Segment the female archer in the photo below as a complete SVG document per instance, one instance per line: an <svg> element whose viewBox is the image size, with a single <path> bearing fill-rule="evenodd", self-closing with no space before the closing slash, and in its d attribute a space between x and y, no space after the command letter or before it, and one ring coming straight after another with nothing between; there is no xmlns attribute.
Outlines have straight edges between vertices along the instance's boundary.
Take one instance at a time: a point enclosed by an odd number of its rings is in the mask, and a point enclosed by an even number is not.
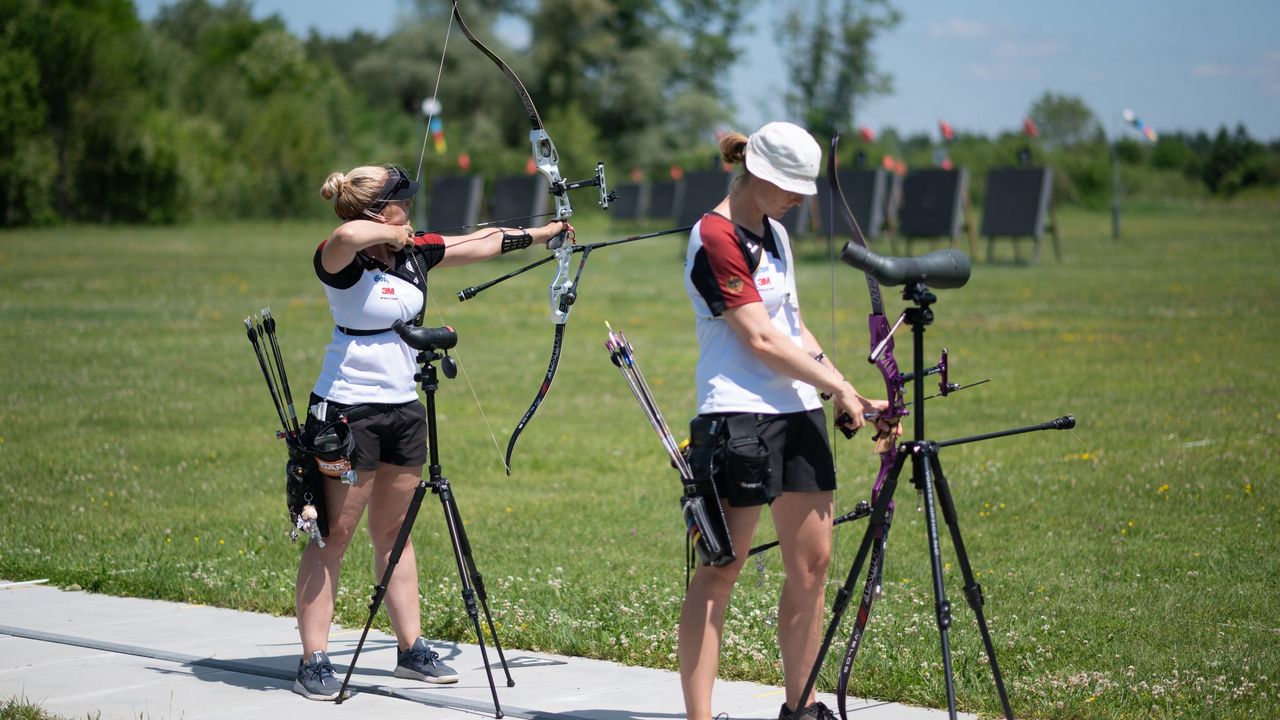
<svg viewBox="0 0 1280 720"><path fill-rule="evenodd" d="M554 221L536 229L491 228L460 236L416 233L409 223L409 210L420 185L396 165L359 167L329 175L320 192L342 222L314 252L314 271L324 288L335 325L310 402L307 433L358 406L361 411L347 424L354 442L348 461L355 474L350 484L332 476L323 478L329 533L324 545L309 542L300 560L296 588L296 607L303 652L293 690L313 700L336 700L340 686L326 652L343 557L366 506L377 574L381 576L415 490L421 479L427 451L425 414L414 381L416 355L391 328L395 321L412 322L424 309L428 272L435 268L469 264L549 240L572 229L567 222ZM399 648L395 676L433 683L455 683L459 677L421 637L420 604L414 550L410 539L386 589L385 602Z"/></svg>
<svg viewBox="0 0 1280 720"><path fill-rule="evenodd" d="M838 426L854 432L866 423L865 416L888 408L888 402L864 398L835 368L801 318L790 239L779 218L815 193L822 151L807 131L791 123L773 122L748 137L733 133L719 142L724 161L744 164L745 172L733 182L729 194L693 227L686 255L684 284L694 310L700 354L696 374L699 409L690 432L696 445L703 437L722 446L725 469L712 479L721 500L736 560L724 566L699 565L687 590L679 624L679 661L687 715L690 720L708 720L728 599L746 560L762 506L769 503L786 572L778 609L778 635L787 695L779 717L827 720L835 716L812 695L800 697L819 649L831 539L835 475L819 391L832 397Z"/></svg>

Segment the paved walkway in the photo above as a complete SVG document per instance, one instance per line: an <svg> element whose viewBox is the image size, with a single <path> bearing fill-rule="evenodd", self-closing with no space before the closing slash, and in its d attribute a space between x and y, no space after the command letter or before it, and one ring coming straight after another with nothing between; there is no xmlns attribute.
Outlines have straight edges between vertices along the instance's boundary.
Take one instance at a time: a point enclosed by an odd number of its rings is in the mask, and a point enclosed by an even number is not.
<svg viewBox="0 0 1280 720"><path fill-rule="evenodd" d="M389 672L395 663L395 638L371 631L350 684L357 694L342 704L306 701L290 692L300 652L294 619L203 606L66 591L39 584L12 584L0 580L0 702L16 696L63 717L85 717L201 720L219 718L284 720L326 718L432 719L494 717L494 702L477 645L435 643L444 660L462 673L461 682L450 686L432 686L396 678ZM532 720L672 720L685 717L677 673L504 648L514 686L508 687L492 647L487 649L504 715ZM715 688L715 709L737 720L774 720L782 700L782 689L753 683L720 681ZM850 699L850 720L941 720L946 712ZM360 629L333 628L329 652L341 674L358 641Z"/></svg>

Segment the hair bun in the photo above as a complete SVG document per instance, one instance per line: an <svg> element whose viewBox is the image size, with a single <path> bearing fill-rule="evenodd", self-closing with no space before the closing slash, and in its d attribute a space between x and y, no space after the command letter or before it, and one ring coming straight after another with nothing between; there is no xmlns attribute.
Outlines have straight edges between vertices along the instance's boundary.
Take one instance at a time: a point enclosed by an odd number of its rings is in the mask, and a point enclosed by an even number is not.
<svg viewBox="0 0 1280 720"><path fill-rule="evenodd" d="M320 194L326 201L331 200L339 195L342 191L346 183L346 175L341 172L333 172L328 177L320 190Z"/></svg>
<svg viewBox="0 0 1280 720"><path fill-rule="evenodd" d="M740 133L731 132L724 135L719 142L719 148L724 162L734 164L743 163L745 159L745 149L747 144L748 138Z"/></svg>

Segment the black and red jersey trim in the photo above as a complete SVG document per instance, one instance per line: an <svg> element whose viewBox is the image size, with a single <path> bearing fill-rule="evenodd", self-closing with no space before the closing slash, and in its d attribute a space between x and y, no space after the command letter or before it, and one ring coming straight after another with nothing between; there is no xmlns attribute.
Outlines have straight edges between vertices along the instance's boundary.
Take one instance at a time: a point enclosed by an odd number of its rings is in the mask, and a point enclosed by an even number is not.
<svg viewBox="0 0 1280 720"><path fill-rule="evenodd" d="M755 237L727 218L715 213L708 213L702 217L699 227L701 245L696 252L690 270L690 279L713 315L718 317L726 310L762 300L755 285L755 273L759 268L766 247L776 253L776 245L767 218L765 223L766 237L762 239Z"/></svg>
<svg viewBox="0 0 1280 720"><path fill-rule="evenodd" d="M425 290L427 281L425 274L443 260L446 252L443 236L433 233L422 233L415 236L413 263L406 251L402 250L394 254L395 267L386 266L363 251L359 252L348 265L335 273L328 272L322 265L321 254L327 240L320 243L316 249L313 258L313 267L318 278L326 285L335 289L349 289L357 283L365 270L378 269L394 274ZM418 278L419 269L423 276Z"/></svg>

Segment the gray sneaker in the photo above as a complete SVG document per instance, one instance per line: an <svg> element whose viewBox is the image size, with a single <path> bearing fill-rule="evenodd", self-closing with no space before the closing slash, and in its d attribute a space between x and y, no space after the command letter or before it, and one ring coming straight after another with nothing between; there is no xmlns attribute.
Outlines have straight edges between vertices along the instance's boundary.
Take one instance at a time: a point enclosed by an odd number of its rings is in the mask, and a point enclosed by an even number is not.
<svg viewBox="0 0 1280 720"><path fill-rule="evenodd" d="M307 658L299 661L297 675L292 691L310 700L336 700L341 686L335 675L335 671L326 654L322 651L315 651Z"/></svg>
<svg viewBox="0 0 1280 720"><path fill-rule="evenodd" d="M456 671L439 661L439 655L428 646L424 638L418 637L410 648L399 652L397 666L393 672L396 677L418 680L430 683L441 684L457 683L459 677Z"/></svg>
<svg viewBox="0 0 1280 720"><path fill-rule="evenodd" d="M785 703L780 707L779 720L837 720L835 715L823 702L815 702L805 708L793 717L791 710Z"/></svg>

